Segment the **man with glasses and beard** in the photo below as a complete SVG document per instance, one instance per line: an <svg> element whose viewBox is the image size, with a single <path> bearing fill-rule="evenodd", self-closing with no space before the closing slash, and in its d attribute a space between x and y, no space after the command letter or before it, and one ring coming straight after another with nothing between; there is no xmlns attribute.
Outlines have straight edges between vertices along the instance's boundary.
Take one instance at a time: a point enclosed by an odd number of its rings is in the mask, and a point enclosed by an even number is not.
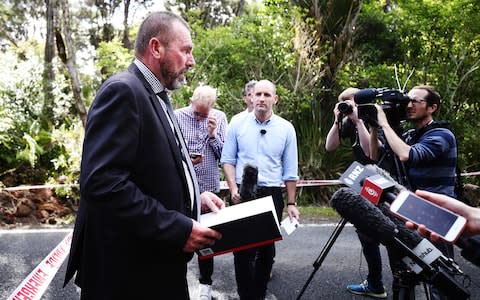
<svg viewBox="0 0 480 300"><path fill-rule="evenodd" d="M409 189L413 191L418 189L443 194L455 198L455 190L457 159L457 145L455 135L446 127L444 122L435 122L433 116L438 112L440 105L440 96L431 86L421 85L411 89L408 94L410 100L406 108L407 120L412 123L414 128L409 130L400 138L390 125L384 112L380 106L376 104L378 124L383 131L386 140L391 149L404 165L406 169L408 180L410 184ZM442 242L435 245L448 257L453 257L453 248ZM431 292L432 299L447 299L432 285ZM375 143L382 147L378 140L372 140L371 149ZM376 160L379 157L371 157Z"/></svg>

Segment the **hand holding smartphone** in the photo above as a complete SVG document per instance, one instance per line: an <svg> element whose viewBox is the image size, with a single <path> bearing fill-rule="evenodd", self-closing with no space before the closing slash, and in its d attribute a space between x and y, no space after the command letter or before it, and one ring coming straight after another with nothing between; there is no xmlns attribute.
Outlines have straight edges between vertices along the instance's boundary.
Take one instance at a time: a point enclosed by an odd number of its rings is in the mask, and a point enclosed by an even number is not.
<svg viewBox="0 0 480 300"><path fill-rule="evenodd" d="M204 156L200 153L193 152L189 154L192 159L197 159L199 157Z"/></svg>
<svg viewBox="0 0 480 300"><path fill-rule="evenodd" d="M466 219L448 210L426 200L409 191L406 190L399 193L396 199L392 203L390 207L391 212L403 219L411 222L417 225L423 224L430 232L434 232L446 241L451 243L455 242L463 230L466 224Z"/></svg>

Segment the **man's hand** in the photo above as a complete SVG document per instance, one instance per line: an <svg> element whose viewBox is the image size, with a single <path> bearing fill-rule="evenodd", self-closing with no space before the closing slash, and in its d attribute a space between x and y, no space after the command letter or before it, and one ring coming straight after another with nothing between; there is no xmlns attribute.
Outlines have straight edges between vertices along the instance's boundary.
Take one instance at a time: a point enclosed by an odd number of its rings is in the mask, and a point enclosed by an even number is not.
<svg viewBox="0 0 480 300"><path fill-rule="evenodd" d="M221 239L221 234L218 232L209 228L203 226L195 220L192 220L193 224L191 233L184 246L183 249L184 252L192 252L214 245L215 241Z"/></svg>
<svg viewBox="0 0 480 300"><path fill-rule="evenodd" d="M383 128L384 127L389 126L389 124L387 118L383 109L380 105L376 104L375 103L375 107L377 111L377 122L379 126Z"/></svg>
<svg viewBox="0 0 480 300"><path fill-rule="evenodd" d="M225 208L225 204L223 200L218 197L218 196L211 192L205 191L207 192L203 192L200 196L201 202L201 212L203 213L212 211L213 212L217 212L221 209Z"/></svg>
<svg viewBox="0 0 480 300"><path fill-rule="evenodd" d="M216 116L210 115L208 117L208 126L207 128L208 132L208 136L212 138L214 138L216 135L217 121L215 117Z"/></svg>
<svg viewBox="0 0 480 300"><path fill-rule="evenodd" d="M194 159L191 155L192 164L195 165L196 165L202 162L203 160L203 156L196 156Z"/></svg>
<svg viewBox="0 0 480 300"><path fill-rule="evenodd" d="M339 106L340 102L337 102L335 105L333 112L335 117L334 119L336 122L339 118L339 117L341 114L340 110L338 108L338 104Z"/></svg>
<svg viewBox="0 0 480 300"><path fill-rule="evenodd" d="M300 213L298 209L295 205L287 205L287 211L288 215L290 218L294 218L298 220L299 220Z"/></svg>
<svg viewBox="0 0 480 300"><path fill-rule="evenodd" d="M233 204L237 204L241 202L241 197L238 191L238 189L235 191L231 191L231 201Z"/></svg>
<svg viewBox="0 0 480 300"><path fill-rule="evenodd" d="M355 124L360 121L358 117L358 111L356 103L352 100L345 100L344 102L349 104L352 108L352 112L347 115L348 118Z"/></svg>

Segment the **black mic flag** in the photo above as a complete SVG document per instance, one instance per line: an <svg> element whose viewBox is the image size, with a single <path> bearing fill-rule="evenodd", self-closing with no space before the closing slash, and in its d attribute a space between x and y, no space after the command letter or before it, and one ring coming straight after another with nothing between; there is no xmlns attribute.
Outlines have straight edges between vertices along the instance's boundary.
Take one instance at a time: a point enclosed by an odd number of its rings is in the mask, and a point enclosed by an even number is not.
<svg viewBox="0 0 480 300"><path fill-rule="evenodd" d="M256 166L249 164L245 164L244 167L241 185L240 184L239 192L241 199L243 202L252 200L256 198L257 184L258 176L258 169Z"/></svg>

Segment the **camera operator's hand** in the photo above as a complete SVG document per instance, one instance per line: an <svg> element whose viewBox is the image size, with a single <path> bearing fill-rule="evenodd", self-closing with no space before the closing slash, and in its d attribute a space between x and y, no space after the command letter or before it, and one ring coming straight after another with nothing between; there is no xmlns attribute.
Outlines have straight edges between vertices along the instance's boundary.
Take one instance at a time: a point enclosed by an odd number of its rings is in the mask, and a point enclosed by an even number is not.
<svg viewBox="0 0 480 300"><path fill-rule="evenodd" d="M375 105L377 112L377 121L380 128L382 128L386 139L390 147L402 162L408 161L411 147L402 140L392 128L389 124L388 120L381 106L375 103Z"/></svg>
<svg viewBox="0 0 480 300"><path fill-rule="evenodd" d="M445 195L420 190L416 190L416 194L421 197L436 204L460 215L466 218L467 222L464 230L462 236L468 237L473 235L480 234L480 209L469 206L455 199ZM426 237L428 237L433 241L441 241L440 236L433 232L429 232L424 225L419 225L417 229L420 234ZM406 222L406 226L411 229L415 229L416 226L410 222Z"/></svg>
<svg viewBox="0 0 480 300"><path fill-rule="evenodd" d="M334 121L338 121L341 117L341 113L339 109L338 108L338 107L340 103L341 102L337 102L335 105L333 112L335 117L334 120Z"/></svg>
<svg viewBox="0 0 480 300"><path fill-rule="evenodd" d="M356 104L353 100L344 100L344 103L346 103L350 105L351 107L352 112L350 112L349 114L345 115L355 124L360 121L358 117L357 105Z"/></svg>
<svg viewBox="0 0 480 300"><path fill-rule="evenodd" d="M377 122L379 126L383 128L387 126L390 127L388 120L385 114L385 113L380 105L376 104L375 103L375 107L377 111Z"/></svg>

